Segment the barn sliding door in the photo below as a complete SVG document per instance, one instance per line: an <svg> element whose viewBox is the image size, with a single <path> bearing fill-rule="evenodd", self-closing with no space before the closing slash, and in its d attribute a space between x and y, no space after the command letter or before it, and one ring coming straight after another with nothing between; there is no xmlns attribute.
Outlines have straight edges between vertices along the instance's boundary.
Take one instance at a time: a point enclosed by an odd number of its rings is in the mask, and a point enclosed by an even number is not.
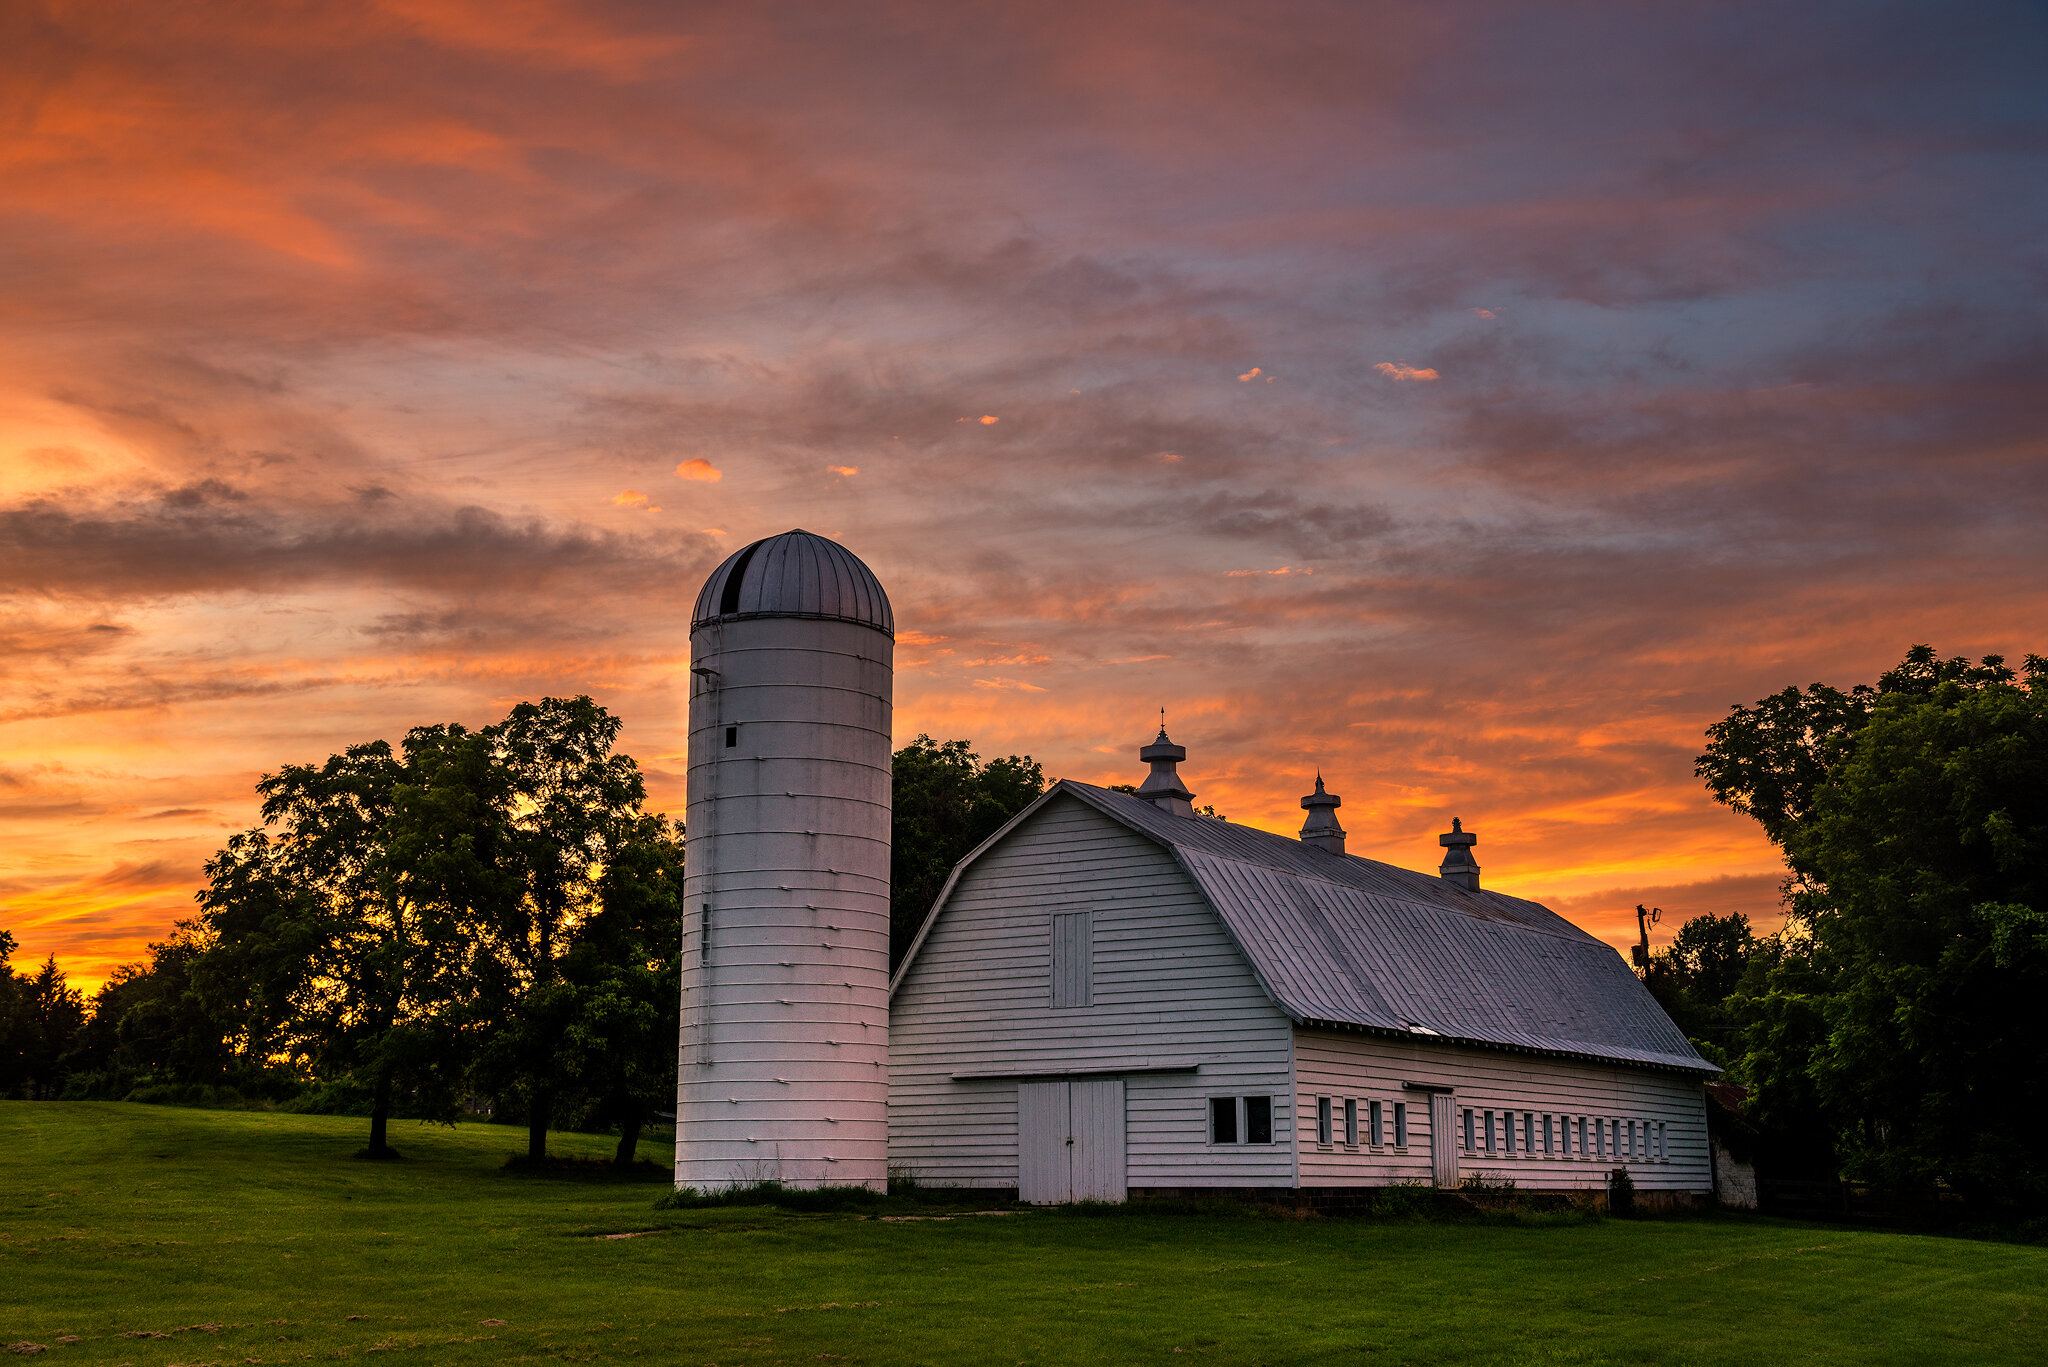
<svg viewBox="0 0 2048 1367"><path fill-rule="evenodd" d="M1452 1190L1460 1183L1453 1093L1432 1091L1429 1095L1430 1135L1434 1185L1439 1189Z"/></svg>
<svg viewBox="0 0 2048 1367"><path fill-rule="evenodd" d="M1120 1078L1018 1083L1018 1188L1020 1201L1035 1204L1057 1204L1077 1200L1122 1201L1127 1198L1124 1082Z"/></svg>
<svg viewBox="0 0 2048 1367"><path fill-rule="evenodd" d="M1122 1203L1127 1199L1125 1129L1125 1085L1123 1079L1092 1079L1069 1082L1069 1109L1074 1141L1072 1148L1072 1199Z"/></svg>
<svg viewBox="0 0 2048 1367"><path fill-rule="evenodd" d="M1019 1082L1018 1087L1018 1188L1020 1201L1033 1204L1057 1204L1071 1200L1072 1184L1069 1133L1069 1099L1067 1082Z"/></svg>

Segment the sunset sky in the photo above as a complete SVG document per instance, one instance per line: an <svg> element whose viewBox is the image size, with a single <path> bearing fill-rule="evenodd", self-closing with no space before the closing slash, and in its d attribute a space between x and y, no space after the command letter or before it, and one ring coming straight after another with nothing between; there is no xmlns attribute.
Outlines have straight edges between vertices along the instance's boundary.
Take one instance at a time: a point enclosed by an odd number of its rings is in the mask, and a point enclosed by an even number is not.
<svg viewBox="0 0 2048 1367"><path fill-rule="evenodd" d="M1691 771L1709 722L1786 683L1867 681L1920 640L1948 654L2048 652L2048 17L2031 4L689 4L470 0L181 5L26 1L0 16L0 925L89 987L190 911L203 859L256 816L259 774L427 722L489 723L519 699L587 692L621 715L657 807L681 815L689 605L708 570L747 540L799 526L842 541L881 576L899 622L896 728L1036 755L1056 777L1133 782L1162 705L1200 803L1288 833L1320 765L1358 853L1433 870L1453 814L1477 832L1487 885L1543 900L1617 945L1633 938L1635 902L1775 920L1778 860L1750 822L1713 805Z"/></svg>

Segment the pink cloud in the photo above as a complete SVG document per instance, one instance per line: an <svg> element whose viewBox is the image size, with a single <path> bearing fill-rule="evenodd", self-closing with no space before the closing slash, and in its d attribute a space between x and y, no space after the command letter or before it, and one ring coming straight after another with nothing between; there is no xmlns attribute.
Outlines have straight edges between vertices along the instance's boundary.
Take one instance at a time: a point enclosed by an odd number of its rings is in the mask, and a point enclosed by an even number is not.
<svg viewBox="0 0 2048 1367"><path fill-rule="evenodd" d="M1403 362L1381 362L1374 366L1375 370L1398 382L1415 381L1435 381L1441 378L1438 370L1413 367Z"/></svg>
<svg viewBox="0 0 2048 1367"><path fill-rule="evenodd" d="M702 458L691 458L677 465L674 471L675 476L689 481L704 482L718 482L723 478L723 472L711 465L709 461Z"/></svg>

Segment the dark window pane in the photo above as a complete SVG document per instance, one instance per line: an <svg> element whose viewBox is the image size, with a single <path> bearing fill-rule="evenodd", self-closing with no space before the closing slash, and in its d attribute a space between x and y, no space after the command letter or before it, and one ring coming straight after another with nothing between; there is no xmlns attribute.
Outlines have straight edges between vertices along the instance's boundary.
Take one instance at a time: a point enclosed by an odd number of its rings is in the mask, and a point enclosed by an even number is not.
<svg viewBox="0 0 2048 1367"><path fill-rule="evenodd" d="M1246 1143L1267 1144L1272 1142L1271 1097L1245 1097L1246 1121Z"/></svg>
<svg viewBox="0 0 2048 1367"><path fill-rule="evenodd" d="M1211 1138L1213 1143L1226 1144L1238 1142L1236 1099L1231 1097L1215 1097L1210 1099L1211 1123Z"/></svg>

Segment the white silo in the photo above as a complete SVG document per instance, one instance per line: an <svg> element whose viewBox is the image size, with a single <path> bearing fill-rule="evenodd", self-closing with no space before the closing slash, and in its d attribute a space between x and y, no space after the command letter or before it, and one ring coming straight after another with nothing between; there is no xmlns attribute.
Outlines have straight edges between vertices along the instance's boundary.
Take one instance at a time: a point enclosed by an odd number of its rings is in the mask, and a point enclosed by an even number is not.
<svg viewBox="0 0 2048 1367"><path fill-rule="evenodd" d="M700 592L692 619L683 985L675 1176L678 1184L706 1190L770 1179L794 1186L863 1185L884 1190L887 1178L887 1067L893 616L879 581L859 559L830 540L797 529L753 543L721 563Z"/></svg>

